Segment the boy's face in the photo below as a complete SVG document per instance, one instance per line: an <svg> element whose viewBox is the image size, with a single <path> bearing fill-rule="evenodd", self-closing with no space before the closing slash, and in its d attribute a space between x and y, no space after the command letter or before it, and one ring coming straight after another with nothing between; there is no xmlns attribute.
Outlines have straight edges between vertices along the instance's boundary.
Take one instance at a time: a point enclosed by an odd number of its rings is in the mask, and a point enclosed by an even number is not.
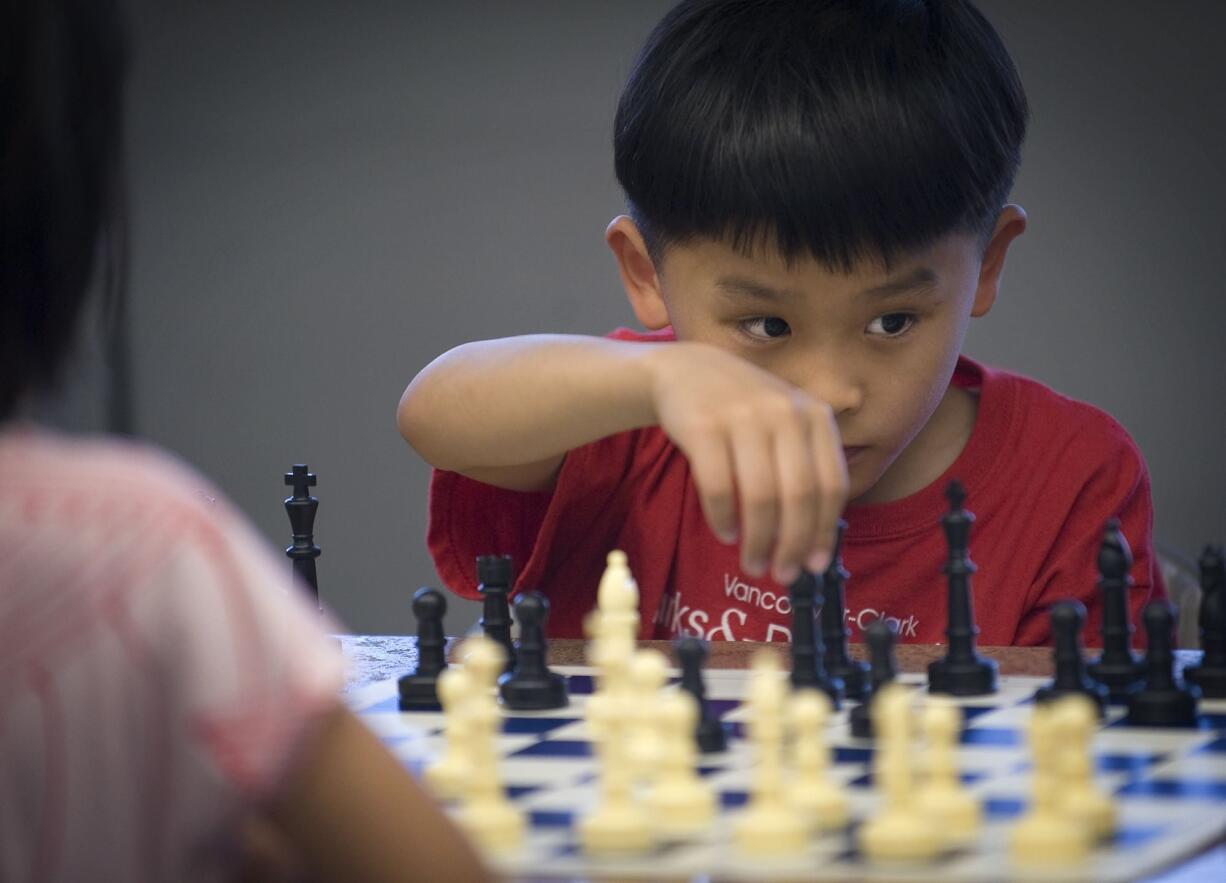
<svg viewBox="0 0 1226 883"><path fill-rule="evenodd" d="M934 481L958 456L974 422L974 399L960 391L950 392L950 382L970 318L985 314L993 303L1007 244L1025 228L1025 215L1018 207L1007 206L985 251L975 237L955 233L900 262L890 273L867 263L849 275L833 274L806 257L789 266L776 254L741 255L722 242L702 240L670 248L658 268L635 263L631 239L637 232L629 218L618 218L608 231L638 318L649 328L671 323L679 339L707 343L744 358L832 406L841 433L853 502L879 502L901 498Z"/></svg>

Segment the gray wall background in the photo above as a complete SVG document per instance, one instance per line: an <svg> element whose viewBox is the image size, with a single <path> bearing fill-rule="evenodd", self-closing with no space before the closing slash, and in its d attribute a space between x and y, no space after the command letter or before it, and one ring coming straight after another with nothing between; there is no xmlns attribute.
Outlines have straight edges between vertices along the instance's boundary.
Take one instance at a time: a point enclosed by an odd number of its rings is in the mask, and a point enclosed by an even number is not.
<svg viewBox="0 0 1226 883"><path fill-rule="evenodd" d="M138 431L207 472L277 546L289 541L281 474L295 461L318 472L320 579L325 599L354 631L409 632L412 589L437 580L424 546L428 470L398 437L392 414L403 386L431 358L462 341L544 330L597 333L633 321L602 240L603 227L622 205L611 167L611 121L618 93L638 46L669 2L263 2L143 0L132 5L135 53L130 92L130 166L133 206L132 330ZM1033 106L1033 125L1014 198L1029 211L1031 227L1012 251L1000 302L970 333L970 354L1032 375L1111 412L1132 432L1152 468L1158 540L1191 558L1207 539L1226 540L1226 384L1222 350L1226 120L1221 93L1226 5L1218 1L993 0L980 4L1012 49ZM46 406L55 420L77 429L101 426L102 357L87 337L85 355L64 397ZM477 606L454 602L447 627L458 632L478 615Z"/></svg>

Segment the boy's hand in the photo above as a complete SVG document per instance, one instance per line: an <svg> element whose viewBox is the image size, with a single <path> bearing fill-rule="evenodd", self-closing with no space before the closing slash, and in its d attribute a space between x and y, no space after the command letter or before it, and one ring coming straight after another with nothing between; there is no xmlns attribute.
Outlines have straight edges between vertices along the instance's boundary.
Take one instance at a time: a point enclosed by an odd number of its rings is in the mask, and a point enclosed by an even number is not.
<svg viewBox="0 0 1226 883"><path fill-rule="evenodd" d="M848 478L836 421L829 406L743 359L706 344L683 342L658 346L647 360L651 368L653 401L659 424L689 459L707 522L721 540L732 543L740 536L742 568L753 576L762 576L770 565L774 579L786 585L796 578L802 565L817 573L829 565L838 521L848 493Z"/></svg>

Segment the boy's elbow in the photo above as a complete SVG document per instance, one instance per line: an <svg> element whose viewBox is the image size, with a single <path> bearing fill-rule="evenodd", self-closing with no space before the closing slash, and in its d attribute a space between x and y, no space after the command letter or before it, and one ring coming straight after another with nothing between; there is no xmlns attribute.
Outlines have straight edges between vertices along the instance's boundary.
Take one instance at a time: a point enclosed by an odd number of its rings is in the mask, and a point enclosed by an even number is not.
<svg viewBox="0 0 1226 883"><path fill-rule="evenodd" d="M424 397L416 386L416 380L403 391L396 410L396 421L398 430L403 439L418 453L424 457L423 446L427 441L424 433L429 421L425 413Z"/></svg>

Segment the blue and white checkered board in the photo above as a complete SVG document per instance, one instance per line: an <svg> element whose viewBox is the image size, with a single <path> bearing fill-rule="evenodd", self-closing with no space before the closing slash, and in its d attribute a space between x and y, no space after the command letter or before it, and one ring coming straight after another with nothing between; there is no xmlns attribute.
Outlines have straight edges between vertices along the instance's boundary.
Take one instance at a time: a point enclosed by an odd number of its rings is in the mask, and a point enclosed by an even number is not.
<svg viewBox="0 0 1226 883"><path fill-rule="evenodd" d="M610 859L586 857L578 845L573 825L598 799L597 766L583 717L583 706L592 691L591 668L565 667L556 669L570 678L571 706L545 713L504 713L501 773L512 800L527 814L529 834L515 853L488 856L493 866L504 873L623 878L815 879L983 881L1000 880L1137 880L1186 859L1226 835L1226 700L1203 701L1201 727L1191 730L1133 728L1123 724L1123 710L1112 706L1093 744L1099 783L1113 793L1119 810L1120 829L1113 841L1100 845L1085 864L1068 871L1027 871L1009 866L1007 832L1026 810L1029 798L1029 766L1023 726L1031 707L1031 698L1044 679L1003 676L997 694L958 701L966 713L958 759L964 782L984 801L985 828L976 842L965 849L919 866L874 866L856 852L851 830L874 811L878 800L869 772L872 744L850 737L846 707L833 718L828 734L833 750L832 777L846 784L854 818L848 831L816 837L805 855L774 861L739 856L732 844L731 828L747 799L750 785L749 752L742 728L746 709L741 704L749 676L744 670L707 670L707 693L732 734L726 753L701 757L701 771L719 794L722 811L704 835L659 846L644 857ZM418 772L441 753L443 715L438 712L399 712L395 680L373 684L350 695L349 704L411 771ZM901 682L922 691L922 675L903 675Z"/></svg>

